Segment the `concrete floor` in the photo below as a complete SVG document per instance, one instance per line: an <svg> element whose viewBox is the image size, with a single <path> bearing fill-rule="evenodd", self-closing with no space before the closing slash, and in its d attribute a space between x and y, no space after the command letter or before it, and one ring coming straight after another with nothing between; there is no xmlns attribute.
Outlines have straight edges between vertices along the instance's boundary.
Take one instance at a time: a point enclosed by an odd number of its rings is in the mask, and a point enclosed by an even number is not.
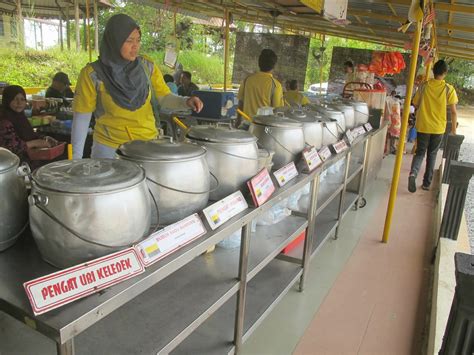
<svg viewBox="0 0 474 355"><path fill-rule="evenodd" d="M366 190L367 207L349 212L341 228L339 240L329 239L311 263L305 290L302 294L293 288L283 299L245 344L242 353L246 355L311 354L374 353L396 353L392 349L385 347L383 342L389 346L401 345L398 349L406 349L402 353L419 353L423 327L416 319L426 313L426 303L418 305L420 293L427 287L424 280L417 289L410 289L411 285L403 280L405 274L390 266L396 256L393 251L417 258L425 252L417 248L415 253L410 252L409 244L404 250L403 243L397 242L399 236L396 226L404 220L403 203L399 203L394 222L394 231L391 236L392 240L388 246L379 243L391 178L394 156L390 156L384 159L383 167L378 179ZM0 355L37 354L55 354L55 344L17 321L0 312ZM367 314L374 315L387 304L377 304L381 297L390 300L389 305L395 305L401 313L397 323L398 314L392 313L389 329L377 331L377 325L387 325L384 312L379 315L374 323L367 318ZM406 170L401 176L399 194L405 195L405 202L414 201L412 211L432 203L430 193L415 195L406 195ZM398 293L388 294L382 288L365 286L365 281L383 282L383 276L394 275L389 281L394 285L400 285ZM399 309L407 294L413 296L406 313ZM402 328L390 342L386 342L394 326ZM404 269L414 266L418 271L421 264L414 261ZM357 279L363 280L362 289L351 288L358 284ZM377 334L383 337L382 347L375 346L378 342ZM404 170L411 160L411 156L405 156ZM398 287L391 287L390 292L396 292ZM425 262L421 261L422 269Z"/></svg>

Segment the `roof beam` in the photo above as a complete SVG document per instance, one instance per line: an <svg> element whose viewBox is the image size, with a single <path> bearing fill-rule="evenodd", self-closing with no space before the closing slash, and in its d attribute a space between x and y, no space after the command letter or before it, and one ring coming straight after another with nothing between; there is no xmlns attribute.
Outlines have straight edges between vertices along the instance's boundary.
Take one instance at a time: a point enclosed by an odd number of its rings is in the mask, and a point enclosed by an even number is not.
<svg viewBox="0 0 474 355"><path fill-rule="evenodd" d="M362 11L349 9L348 12L349 15L359 16L362 17L366 17L383 20L400 23L404 23L406 20L406 18L400 16L388 15L376 13L369 11Z"/></svg>
<svg viewBox="0 0 474 355"><path fill-rule="evenodd" d="M436 3L438 2L434 3L435 10L442 11L455 12L469 14L474 14L474 6L470 5L464 5L452 3L451 4L447 3Z"/></svg>
<svg viewBox="0 0 474 355"><path fill-rule="evenodd" d="M462 26L450 24L443 23L445 24L438 24L437 28L445 29L449 31L454 31L467 32L471 33L474 32L474 27L470 26Z"/></svg>

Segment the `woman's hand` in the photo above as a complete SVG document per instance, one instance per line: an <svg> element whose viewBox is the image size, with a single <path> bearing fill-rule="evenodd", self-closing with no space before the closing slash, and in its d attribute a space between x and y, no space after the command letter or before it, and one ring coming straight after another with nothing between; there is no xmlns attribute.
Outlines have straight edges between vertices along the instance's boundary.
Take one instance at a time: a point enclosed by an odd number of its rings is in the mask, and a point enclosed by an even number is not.
<svg viewBox="0 0 474 355"><path fill-rule="evenodd" d="M194 96L190 96L186 101L186 105L192 109L194 111L198 113L202 110L203 106L203 103L198 97Z"/></svg>

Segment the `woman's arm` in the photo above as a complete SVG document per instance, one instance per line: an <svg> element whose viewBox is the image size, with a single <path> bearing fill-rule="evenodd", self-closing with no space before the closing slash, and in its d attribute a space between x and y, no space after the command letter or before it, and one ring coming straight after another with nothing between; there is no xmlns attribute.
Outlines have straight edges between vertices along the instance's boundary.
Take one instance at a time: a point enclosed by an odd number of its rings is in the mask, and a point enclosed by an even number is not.
<svg viewBox="0 0 474 355"><path fill-rule="evenodd" d="M9 150L20 157L27 153L26 152L28 147L26 142L20 139L20 138L16 133L12 123L6 120L0 120L0 146Z"/></svg>
<svg viewBox="0 0 474 355"><path fill-rule="evenodd" d="M84 147L87 136L90 123L92 115L92 113L82 113L74 112L72 127L71 140L73 152L73 159L82 159L83 155Z"/></svg>

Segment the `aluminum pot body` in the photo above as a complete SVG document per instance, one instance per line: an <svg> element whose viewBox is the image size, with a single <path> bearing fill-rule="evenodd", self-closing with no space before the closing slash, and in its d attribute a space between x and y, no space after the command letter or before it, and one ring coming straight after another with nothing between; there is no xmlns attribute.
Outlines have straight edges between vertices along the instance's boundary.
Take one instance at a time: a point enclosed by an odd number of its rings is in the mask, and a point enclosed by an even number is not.
<svg viewBox="0 0 474 355"><path fill-rule="evenodd" d="M28 220L28 212L27 193L24 179L21 175L19 165L19 158L17 163L12 166L8 169L0 172L0 221L1 225L0 232L0 252L13 245L26 227Z"/></svg>
<svg viewBox="0 0 474 355"><path fill-rule="evenodd" d="M192 214L201 210L206 206L209 199L210 184L210 177L208 164L206 160L205 154L198 157L187 159L178 159L174 161L146 161L135 158L130 158L118 155L120 159L124 159L134 161L145 169L148 186L152 193L158 206L158 216L155 205L155 201L151 200L152 224L168 225L178 221Z"/></svg>
<svg viewBox="0 0 474 355"><path fill-rule="evenodd" d="M369 110L367 104L364 102L352 102L352 106L354 107L355 117L355 126L359 126L364 124L368 122L369 118Z"/></svg>
<svg viewBox="0 0 474 355"><path fill-rule="evenodd" d="M322 147L323 135L323 122L319 121L316 121L312 122L303 122L303 128L305 140L305 143L318 149Z"/></svg>
<svg viewBox="0 0 474 355"><path fill-rule="evenodd" d="M353 106L344 104L335 104L334 107L342 112L344 116L345 120L345 126L346 130L351 129L355 127L355 114Z"/></svg>
<svg viewBox="0 0 474 355"><path fill-rule="evenodd" d="M258 144L264 148L275 152L273 159L273 169L278 169L292 161L296 160L298 155L305 149L305 139L303 127L278 127L261 125L261 124L252 123L250 127L249 131L258 138Z"/></svg>
<svg viewBox="0 0 474 355"><path fill-rule="evenodd" d="M339 131L338 127L337 122L333 121L327 121L323 122L324 126L322 138L322 145L325 146L336 143L339 139Z"/></svg>
<svg viewBox="0 0 474 355"><path fill-rule="evenodd" d="M118 191L99 193L63 193L41 188L33 184L30 200L30 225L33 236L44 260L57 267L64 268L84 262L119 250L139 241L148 233L150 226L150 198L144 175L141 182L133 186ZM37 204L39 204L70 229L89 240L83 241L44 213ZM94 244L94 242L106 245L102 246Z"/></svg>
<svg viewBox="0 0 474 355"><path fill-rule="evenodd" d="M337 123L336 125L339 133L343 134L346 130L346 127L344 114L340 111L337 111L332 109L328 109L323 113L323 117L329 120L334 121Z"/></svg>
<svg viewBox="0 0 474 355"><path fill-rule="evenodd" d="M214 174L219 182L218 188L210 193L209 199L214 200L219 200L238 190L244 189L248 180L258 173L258 148L256 142L235 143L237 142L213 142L193 139L188 137L188 139L202 146L207 149L206 159L209 166L209 170Z"/></svg>

